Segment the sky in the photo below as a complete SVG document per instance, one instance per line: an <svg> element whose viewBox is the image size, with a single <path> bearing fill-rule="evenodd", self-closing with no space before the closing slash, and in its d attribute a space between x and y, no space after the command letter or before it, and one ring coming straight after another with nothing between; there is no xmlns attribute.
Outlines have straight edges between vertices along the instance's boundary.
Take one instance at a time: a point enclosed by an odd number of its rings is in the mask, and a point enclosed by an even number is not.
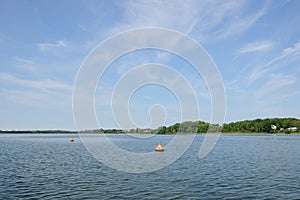
<svg viewBox="0 0 300 200"><path fill-rule="evenodd" d="M300 1L271 1L255 0L243 1L177 0L156 1L86 0L64 1L48 0L43 1L1 0L0 8L0 130L53 129L75 130L76 126L73 116L72 96L75 82L81 66L89 54L98 44L119 33L137 28L152 27L165 28L185 34L201 45L216 65L223 82L226 98L226 110L225 123L247 119L279 117L293 117L300 118L300 25ZM119 128L112 111L111 99L116 85L127 72L138 66L149 63L157 63L171 67L188 81L195 91L200 111L199 120L210 121L212 107L210 94L203 78L197 74L191 65L177 55L157 49L145 49L129 53L112 63L101 78L95 92L95 110L100 128ZM132 128L142 128L173 124L182 121L179 102L176 95L166 87L155 84L142 86L132 94L126 105L135 124ZM140 77L154 75L145 68ZM157 123L150 113L155 112L157 117L161 116ZM160 74L161 78L171 79L165 74Z"/></svg>

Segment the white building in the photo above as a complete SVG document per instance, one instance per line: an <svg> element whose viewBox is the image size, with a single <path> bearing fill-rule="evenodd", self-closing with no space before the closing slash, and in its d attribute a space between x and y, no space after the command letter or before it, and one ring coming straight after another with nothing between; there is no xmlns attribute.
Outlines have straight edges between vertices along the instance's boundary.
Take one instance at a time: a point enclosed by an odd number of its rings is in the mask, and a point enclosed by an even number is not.
<svg viewBox="0 0 300 200"><path fill-rule="evenodd" d="M276 130L277 128L277 126L273 125L271 125L271 129Z"/></svg>
<svg viewBox="0 0 300 200"><path fill-rule="evenodd" d="M297 127L291 127L287 129L290 131L297 131Z"/></svg>

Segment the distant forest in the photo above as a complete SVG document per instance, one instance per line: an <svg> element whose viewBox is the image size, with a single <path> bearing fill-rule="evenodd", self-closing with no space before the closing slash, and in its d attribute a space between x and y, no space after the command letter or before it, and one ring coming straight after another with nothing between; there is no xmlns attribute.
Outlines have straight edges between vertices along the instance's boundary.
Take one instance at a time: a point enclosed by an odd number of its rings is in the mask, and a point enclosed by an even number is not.
<svg viewBox="0 0 300 200"><path fill-rule="evenodd" d="M222 132L255 132L274 133L283 133L300 132L300 120L295 118L270 118L272 119L266 118L268 119L262 119L248 120L242 121L226 124L223 125Z"/></svg>
<svg viewBox="0 0 300 200"><path fill-rule="evenodd" d="M160 127L153 132L160 134L185 133L204 133L211 132L234 133L285 133L300 132L300 120L295 118L267 118L265 119L260 119L239 121L221 125L217 124L211 124L203 121L191 122L189 121L181 123L177 123L173 125L168 127L164 126Z"/></svg>
<svg viewBox="0 0 300 200"><path fill-rule="evenodd" d="M295 118L267 118L265 119L260 119L239 121L221 125L217 124L211 124L206 122L200 121L193 122L189 121L184 122L175 124L170 126L162 126L156 129L133 129L129 130L113 129L98 129L78 131L56 130L28 130L26 131L12 130L6 131L8 130L0 130L0 133L58 133L100 133L109 134L132 133L144 133L165 134L188 133L212 133L216 132L229 133L287 133L285 134L294 133L300 133L300 120Z"/></svg>

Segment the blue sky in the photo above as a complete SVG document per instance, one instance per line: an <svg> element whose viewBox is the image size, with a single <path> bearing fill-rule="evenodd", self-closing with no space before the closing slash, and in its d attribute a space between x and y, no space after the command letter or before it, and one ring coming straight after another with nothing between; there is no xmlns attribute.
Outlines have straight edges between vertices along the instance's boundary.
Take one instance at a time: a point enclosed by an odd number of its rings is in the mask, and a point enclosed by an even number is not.
<svg viewBox="0 0 300 200"><path fill-rule="evenodd" d="M77 72L85 58L96 45L115 34L135 28L152 27L169 28L186 34L201 44L214 61L221 74L226 92L226 122L248 119L271 117L300 117L300 83L299 79L300 71L300 1L295 1L184 1L107 1L33 1L1 1L0 12L0 111L0 129L75 129L72 111L72 91ZM114 86L122 74L134 67L146 63L153 62L172 66L192 83L195 89L199 103L201 120L210 121L210 96L203 81L185 61L172 54L156 50L146 50L126 55L112 64L100 81L95 97L97 115L102 127L107 128L117 127L111 114L110 99ZM132 117L141 128L149 123L148 109L153 105L162 105L164 109L158 108L166 117L165 121L167 125L180 121L178 110L178 102L171 92L161 87L153 85L139 89L132 97L129 105Z"/></svg>

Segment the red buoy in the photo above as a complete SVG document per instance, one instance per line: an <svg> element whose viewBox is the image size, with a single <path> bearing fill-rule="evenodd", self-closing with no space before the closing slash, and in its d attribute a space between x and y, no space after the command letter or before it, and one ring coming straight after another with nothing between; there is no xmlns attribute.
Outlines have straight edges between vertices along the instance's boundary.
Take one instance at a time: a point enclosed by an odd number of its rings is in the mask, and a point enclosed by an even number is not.
<svg viewBox="0 0 300 200"><path fill-rule="evenodd" d="M163 146L162 146L159 142L155 148L155 151L160 151L161 152L165 150Z"/></svg>

